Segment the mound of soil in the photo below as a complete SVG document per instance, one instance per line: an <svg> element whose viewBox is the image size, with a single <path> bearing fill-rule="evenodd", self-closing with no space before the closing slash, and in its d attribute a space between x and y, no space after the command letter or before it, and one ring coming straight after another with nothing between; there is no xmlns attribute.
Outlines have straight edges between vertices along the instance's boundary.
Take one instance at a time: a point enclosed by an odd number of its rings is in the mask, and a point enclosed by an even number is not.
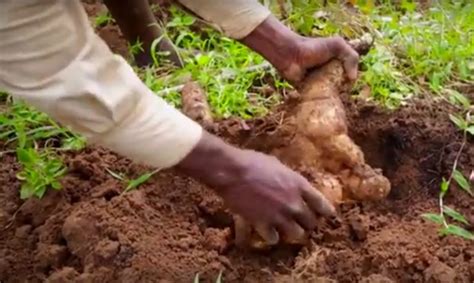
<svg viewBox="0 0 474 283"><path fill-rule="evenodd" d="M312 235L312 243L300 250L293 247L278 247L270 251L258 253L238 250L233 244L232 218L218 197L198 183L171 170L155 175L152 180L135 191L122 195L124 185L110 175L106 169L136 177L148 170L101 148L90 148L78 153L71 153L64 156L70 172L63 180L64 189L60 191L49 191L42 200L32 199L23 202L19 200L18 193L20 185L15 176L19 169L13 155L3 155L0 170L0 227L4 227L0 237L0 280L6 282L141 282L190 282L198 272L202 279L212 281L222 271L227 282L284 282L291 279L310 280L337 280L341 282L470 282L474 279L474 245L467 241L452 237L439 238L436 226L421 220L420 213L437 211L437 197L440 178L448 174L462 138L447 118L449 106L425 100L415 101L408 106L392 113L385 112L368 103L346 100L346 107L352 136L363 149L370 164L382 168L394 186L388 198L382 202L342 205L338 219L324 220ZM271 147L262 143L272 130L256 132L263 122L269 124L269 118L249 123L251 129L234 130L234 135L227 138L246 146L266 151ZM453 186L446 199L447 205L453 206L472 219L474 200ZM471 139L460 159L460 169L466 171L474 166L474 147ZM224 121L220 129L230 129L232 121Z"/></svg>
<svg viewBox="0 0 474 283"><path fill-rule="evenodd" d="M425 99L410 102L407 106L391 113L367 102L344 98L351 136L362 148L370 165L382 169L393 185L388 199L377 203L343 204L337 219L323 220L311 236L312 242L303 248L280 246L264 253L238 250L233 243L233 220L219 198L209 189L194 181L171 170L159 173L137 190L122 195L124 184L111 176L108 170L125 173L128 177L136 177L149 170L102 148L88 148L80 152L63 154L69 171L62 183L64 188L59 191L50 190L42 200L31 199L24 202L19 199L20 182L14 177L20 168L12 154L3 154L0 158L0 282L191 282L198 273L203 281L212 283L222 270L224 282L284 282L299 281L322 282L474 282L474 244L455 237L438 237L436 226L422 220L419 214L437 211L440 178L449 174L462 138L448 118L451 107L442 102ZM218 134L238 145L269 152L279 139L271 134L285 112L284 106L268 117L248 122L244 127L240 121L222 121ZM454 207L470 219L472 229L474 225L474 200L453 185L445 200L447 205ZM474 145L471 137L459 161L459 169L466 174L474 167ZM123 40L108 34L113 41L123 45Z"/></svg>

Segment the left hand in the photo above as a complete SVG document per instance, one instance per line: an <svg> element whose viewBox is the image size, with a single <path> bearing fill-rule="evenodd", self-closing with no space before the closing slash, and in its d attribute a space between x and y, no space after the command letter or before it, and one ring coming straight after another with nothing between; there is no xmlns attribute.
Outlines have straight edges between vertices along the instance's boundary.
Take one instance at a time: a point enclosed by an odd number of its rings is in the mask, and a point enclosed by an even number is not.
<svg viewBox="0 0 474 283"><path fill-rule="evenodd" d="M240 41L266 58L280 73L285 79L294 84L302 80L309 69L320 67L332 59L339 59L343 64L347 77L351 80L356 80L359 58L358 54L342 37L314 38L300 36L284 25L277 19L273 16L270 16L258 26L247 36Z"/></svg>
<svg viewBox="0 0 474 283"><path fill-rule="evenodd" d="M337 37L321 38L312 38L299 36L294 40L294 52L291 52L290 58L286 58L287 63L283 63L279 66L275 66L286 80L293 82L297 82L303 79L309 69L320 67L332 59L339 59L343 64L346 73L349 79L353 81L357 78L359 55L343 38L336 36Z"/></svg>

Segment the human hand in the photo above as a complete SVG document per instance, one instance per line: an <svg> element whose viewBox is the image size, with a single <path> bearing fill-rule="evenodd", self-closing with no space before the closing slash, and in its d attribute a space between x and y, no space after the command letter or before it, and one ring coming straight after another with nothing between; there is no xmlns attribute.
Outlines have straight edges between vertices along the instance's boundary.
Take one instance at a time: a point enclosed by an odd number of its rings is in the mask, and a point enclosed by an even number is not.
<svg viewBox="0 0 474 283"><path fill-rule="evenodd" d="M183 172L200 180L211 187L220 195L231 210L243 217L251 224L268 244L276 244L279 240L280 235L288 239L299 239L304 235L304 231L314 229L316 224L316 215L329 216L334 214L335 210L331 203L302 176L284 165L274 157L250 150L241 150L226 144L219 139L209 134L205 133L198 145L177 167Z"/></svg>
<svg viewBox="0 0 474 283"><path fill-rule="evenodd" d="M294 49L282 64L276 67L285 79L292 82L298 82L304 78L308 70L319 67L333 59L338 59L342 62L348 78L353 81L357 78L359 55L342 37L314 38L298 36L297 38L293 40Z"/></svg>
<svg viewBox="0 0 474 283"><path fill-rule="evenodd" d="M273 16L270 16L246 37L240 41L266 58L280 73L284 78L293 83L301 81L305 76L308 70L319 67L323 65L332 59L339 59L343 64L347 75L350 80L355 80L357 77L357 73L359 57L358 53L341 37L317 38L304 37L297 34L284 25Z"/></svg>

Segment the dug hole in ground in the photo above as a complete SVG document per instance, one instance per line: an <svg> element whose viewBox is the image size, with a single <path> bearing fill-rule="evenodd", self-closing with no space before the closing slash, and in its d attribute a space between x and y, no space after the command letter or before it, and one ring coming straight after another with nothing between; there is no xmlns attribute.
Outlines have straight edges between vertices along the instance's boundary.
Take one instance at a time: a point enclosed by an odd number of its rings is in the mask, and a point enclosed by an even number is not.
<svg viewBox="0 0 474 283"><path fill-rule="evenodd" d="M49 191L43 199L30 199L25 202L20 201L18 195L20 184L16 177L19 167L13 155L3 155L0 170L0 227L8 227L0 233L0 281L12 282L192 282L198 272L203 282L213 282L221 271L226 282L474 282L474 246L472 242L451 236L439 237L437 225L425 222L420 216L423 212L437 212L440 176L449 176L463 136L449 120L451 105L431 98L419 98L392 113L366 101L351 99L343 90L339 95L346 113L348 134L362 150L368 163L374 168L380 168L392 184L388 197L376 202L341 203L337 220L322 219L305 246L280 245L264 251L244 251L234 246L233 216L225 209L221 200L210 190L198 183L173 171L160 172L137 190L122 195L123 184L109 174L108 170L134 175L146 169L104 149L91 147L77 153L66 153L64 157L69 171L62 181L64 188L60 191ZM291 140L286 134L284 121L293 106L289 103L281 106L265 117L246 122L246 126L236 119L219 122L216 133L234 144L267 152L287 146ZM446 203L457 208L474 224L474 201L459 190L453 189L445 199ZM474 168L474 147L471 137L460 156L459 165L462 169ZM115 29L105 29L101 34L117 52L126 46ZM301 172L311 180L311 174ZM472 90L469 99L474 99Z"/></svg>

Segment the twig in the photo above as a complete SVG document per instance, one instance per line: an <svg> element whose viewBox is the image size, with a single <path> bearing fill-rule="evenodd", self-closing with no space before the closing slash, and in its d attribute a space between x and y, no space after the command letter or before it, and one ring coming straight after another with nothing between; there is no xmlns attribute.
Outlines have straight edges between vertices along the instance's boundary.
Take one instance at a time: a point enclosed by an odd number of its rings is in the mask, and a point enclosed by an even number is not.
<svg viewBox="0 0 474 283"><path fill-rule="evenodd" d="M4 226L2 231L5 231L9 229L14 222L16 218L17 215L22 208L23 206L26 202L25 202L19 206L16 210L12 216L8 221L8 223Z"/></svg>

